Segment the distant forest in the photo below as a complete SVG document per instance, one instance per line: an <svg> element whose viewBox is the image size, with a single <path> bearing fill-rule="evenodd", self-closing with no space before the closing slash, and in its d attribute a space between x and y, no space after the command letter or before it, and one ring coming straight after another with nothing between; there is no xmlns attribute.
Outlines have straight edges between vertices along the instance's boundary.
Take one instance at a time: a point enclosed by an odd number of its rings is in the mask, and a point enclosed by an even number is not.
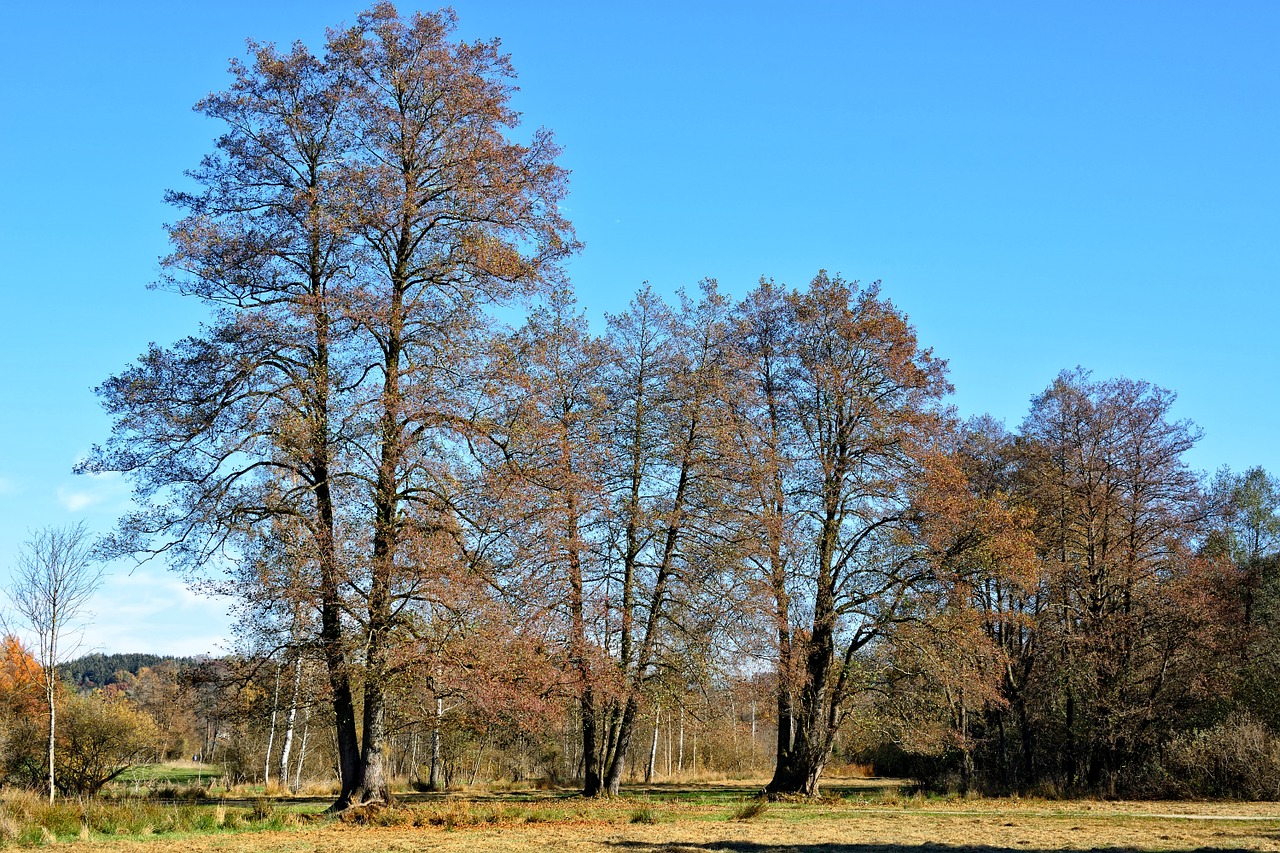
<svg viewBox="0 0 1280 853"><path fill-rule="evenodd" d="M196 659L190 658L138 653L120 654L92 653L65 663L58 668L60 677L78 690L90 690L120 683L127 680L121 677L124 673L136 677L143 667L154 667L165 662L171 662L180 667L193 664Z"/></svg>

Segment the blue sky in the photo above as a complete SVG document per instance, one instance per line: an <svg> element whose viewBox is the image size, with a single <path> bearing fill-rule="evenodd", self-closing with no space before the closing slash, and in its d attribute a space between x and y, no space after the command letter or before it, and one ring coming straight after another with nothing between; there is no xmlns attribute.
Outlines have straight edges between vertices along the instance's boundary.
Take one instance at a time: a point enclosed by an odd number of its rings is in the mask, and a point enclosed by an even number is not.
<svg viewBox="0 0 1280 853"><path fill-rule="evenodd" d="M762 275L798 285L822 268L863 280L882 279L885 293L909 313L923 342L949 361L961 413L991 412L1016 427L1031 397L1067 366L1149 380L1180 393L1175 413L1206 432L1189 461L1200 470L1261 465L1279 474L1280 347L1280 3L989 3L548 3L456 3L462 37L499 36L516 63L526 124L554 129L573 177L569 213L587 247L569 268L584 304L595 317L621 306L644 279L666 294L708 276L741 295ZM320 44L325 27L353 21L362 6L330 2L121 3L18 4L5 12L9 42L0 57L0 292L5 320L0 338L0 579L29 529L80 520L104 531L128 501L126 483L72 476L72 464L110 429L90 389L146 348L190 333L202 315L198 305L147 289L164 249L162 197L211 146L218 127L189 110L199 96L225 86L227 58L242 54L244 39ZM96 601L85 644L110 651L216 652L227 628L219 604L195 597L161 566L117 567Z"/></svg>

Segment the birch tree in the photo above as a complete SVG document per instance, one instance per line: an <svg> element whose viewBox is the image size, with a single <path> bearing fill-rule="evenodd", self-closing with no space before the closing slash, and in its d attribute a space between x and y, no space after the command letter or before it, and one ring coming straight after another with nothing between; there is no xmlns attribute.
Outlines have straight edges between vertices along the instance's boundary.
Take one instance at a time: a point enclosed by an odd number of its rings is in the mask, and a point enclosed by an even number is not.
<svg viewBox="0 0 1280 853"><path fill-rule="evenodd" d="M76 655L80 645L75 633L78 623L87 615L85 609L89 599L101 584L103 573L94 557L93 544L84 522L72 526L48 527L32 533L17 555L9 595L14 610L23 624L35 638L41 685L48 715L47 742L48 798L52 804L56 790L55 766L57 694L59 685L58 666Z"/></svg>

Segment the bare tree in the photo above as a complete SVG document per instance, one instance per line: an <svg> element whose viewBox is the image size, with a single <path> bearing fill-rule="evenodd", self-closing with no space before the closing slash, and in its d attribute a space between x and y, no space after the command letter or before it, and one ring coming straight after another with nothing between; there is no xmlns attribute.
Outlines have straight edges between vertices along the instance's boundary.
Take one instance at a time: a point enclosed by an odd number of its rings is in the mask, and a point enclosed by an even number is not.
<svg viewBox="0 0 1280 853"><path fill-rule="evenodd" d="M94 558L90 537L84 522L73 525L44 528L32 534L19 551L9 596L19 618L35 637L41 669L41 680L48 711L48 769L49 801L53 802L55 795L55 745L57 666L76 654L80 646L79 638L67 632L85 617L85 604L102 581L102 569Z"/></svg>

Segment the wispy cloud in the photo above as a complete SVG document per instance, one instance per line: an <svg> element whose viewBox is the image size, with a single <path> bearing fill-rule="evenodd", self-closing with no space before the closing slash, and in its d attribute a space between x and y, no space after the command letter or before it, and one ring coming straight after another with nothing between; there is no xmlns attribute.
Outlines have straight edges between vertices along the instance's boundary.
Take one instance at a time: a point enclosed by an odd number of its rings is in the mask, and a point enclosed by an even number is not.
<svg viewBox="0 0 1280 853"><path fill-rule="evenodd" d="M91 603L94 614L85 631L85 646L110 652L138 652L185 655L226 653L229 621L225 601L196 594L179 578L159 568L141 567L131 572L110 575Z"/></svg>
<svg viewBox="0 0 1280 853"><path fill-rule="evenodd" d="M75 491L60 487L57 491L59 503L69 512L79 512L101 501L101 496L85 490Z"/></svg>
<svg viewBox="0 0 1280 853"><path fill-rule="evenodd" d="M59 486L56 491L57 498L60 505L69 512L77 513L102 504L122 498L127 492L127 485L117 472L96 474L77 479L77 487Z"/></svg>

